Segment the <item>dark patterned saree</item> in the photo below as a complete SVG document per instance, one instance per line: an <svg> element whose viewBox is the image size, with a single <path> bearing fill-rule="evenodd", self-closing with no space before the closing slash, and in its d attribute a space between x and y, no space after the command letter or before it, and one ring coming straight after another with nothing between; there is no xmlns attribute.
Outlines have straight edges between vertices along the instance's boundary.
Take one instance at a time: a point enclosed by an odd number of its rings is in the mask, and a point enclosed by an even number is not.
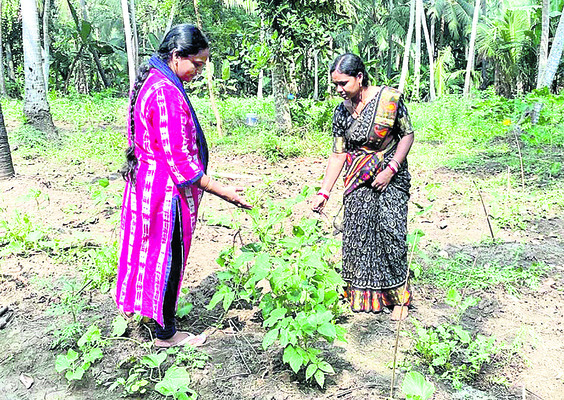
<svg viewBox="0 0 564 400"><path fill-rule="evenodd" d="M348 286L346 292L353 311L379 312L385 307L402 304L409 305L411 298L410 290L403 294L407 271L407 206L409 198L410 178L407 161L404 161L383 193L373 189L371 185L376 175L387 167L388 163L394 155L399 141L402 137L413 133L407 110L398 91L384 86L375 97L368 102L358 118L354 119L342 102L334 111L333 130L335 139L333 151L339 153L346 152L343 234L343 266L342 275Z"/></svg>

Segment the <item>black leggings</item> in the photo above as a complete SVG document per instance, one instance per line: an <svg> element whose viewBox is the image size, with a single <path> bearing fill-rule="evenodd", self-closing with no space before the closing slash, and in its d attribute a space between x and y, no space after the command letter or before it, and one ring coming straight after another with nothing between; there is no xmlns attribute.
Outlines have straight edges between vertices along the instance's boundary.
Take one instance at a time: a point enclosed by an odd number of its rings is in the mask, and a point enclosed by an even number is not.
<svg viewBox="0 0 564 400"><path fill-rule="evenodd" d="M182 262L182 247L180 231L180 222L177 211L171 247L171 264L169 276L166 284L166 288L163 305L163 309L164 327L161 327L157 322L155 330L156 337L160 339L170 339L176 332L175 319L178 288L180 282L181 276L180 277Z"/></svg>

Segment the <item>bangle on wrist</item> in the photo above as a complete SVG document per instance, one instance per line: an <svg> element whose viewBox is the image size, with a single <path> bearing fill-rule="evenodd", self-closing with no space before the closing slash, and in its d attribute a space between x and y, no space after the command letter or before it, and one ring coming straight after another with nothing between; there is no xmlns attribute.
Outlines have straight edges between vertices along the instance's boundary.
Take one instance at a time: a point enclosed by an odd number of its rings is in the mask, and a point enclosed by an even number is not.
<svg viewBox="0 0 564 400"><path fill-rule="evenodd" d="M395 162L397 166L397 170L399 170L401 168L401 164L394 158L393 157L390 161L391 163L391 161Z"/></svg>
<svg viewBox="0 0 564 400"><path fill-rule="evenodd" d="M392 171L394 175L397 173L397 170L390 162L387 167Z"/></svg>
<svg viewBox="0 0 564 400"><path fill-rule="evenodd" d="M321 189L320 189L317 194L318 195L322 196L323 197L327 200L329 199L329 192L325 190Z"/></svg>

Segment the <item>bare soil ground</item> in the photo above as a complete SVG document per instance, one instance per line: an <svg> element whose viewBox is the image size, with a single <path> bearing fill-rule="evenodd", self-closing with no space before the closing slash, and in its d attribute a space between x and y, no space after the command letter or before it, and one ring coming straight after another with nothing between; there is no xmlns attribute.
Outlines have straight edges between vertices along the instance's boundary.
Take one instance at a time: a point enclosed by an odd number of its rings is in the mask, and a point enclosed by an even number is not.
<svg viewBox="0 0 564 400"><path fill-rule="evenodd" d="M490 234L479 197L470 177L445 169L429 171L415 165L410 168L414 176L411 201L424 207L433 204L428 212L418 215L419 206L411 204L409 228L424 231L420 247L425 254L442 254L449 257L462 253L481 261L530 267L532 262L545 262L551 269L537 290L525 289L517 297L495 286L489 290L468 290L465 294L480 297L480 303L463 317L463 325L475 332L495 336L497 343L513 344L518 348L511 356L500 354L472 385L457 391L444 384L438 384L434 399L564 399L564 265L564 220L557 215L527 222L526 230L496 230L497 244L480 244ZM184 283L189 288L194 310L181 323L181 327L197 332L206 331L210 338L202 350L210 356L204 370L193 370L193 386L202 400L241 399L285 400L296 399L378 399L389 395L396 330L388 314L370 315L350 314L344 321L348 342L324 346L324 354L336 370L322 390L305 382L302 376L295 376L282 361L281 351L275 346L264 352L260 346L264 332L254 310L231 310L223 324L219 324L220 312L204 310L214 291L217 254L234 241L234 230L206 223L211 215L232 213L233 207L209 195L204 201ZM63 322L46 312L59 302L64 280L80 273L76 266L57 263L41 252L33 252L25 257L12 256L0 259L0 306L7 305L15 316L0 333L0 399L116 399L120 394L107 391L105 384L115 379L119 371L116 366L126 357L139 351L134 344L124 341L109 347L102 362L93 368L90 378L69 386L63 376L55 371L54 364L58 351L52 350L53 330ZM89 231L100 243L111 243L118 235L113 224L117 209L96 205L89 191L90 184L103 176L111 178L109 191L119 195L124 183L113 174L95 165L52 165L45 159L23 159L16 150L13 155L18 174L13 180L0 182L0 206L5 216L11 216L16 209L29 214L37 223L56 229L63 237ZM325 168L325 160L318 158L291 159L273 165L255 156L236 156L214 151L211 166L223 181L245 186L260 185L265 179L270 180L273 198L296 197L304 184L316 185ZM415 302L409 318L401 327L405 330L413 330L413 318L431 326L442 322L451 311L444 303L444 291L431 286L414 284ZM107 326L117 313L110 295L88 290L85 294L91 307L78 317L85 322L100 321ZM414 361L411 338L401 335L397 362ZM140 340L150 340L149 331L144 325L131 323L127 335ZM339 209L338 195L334 195L327 209L328 228ZM20 381L21 373L31 376L35 382L28 390ZM46 195L34 200L22 200L33 188ZM296 218L310 213L306 204L299 204L295 211ZM429 197L428 183L439 184L433 196ZM228 174L244 175L235 180L220 177ZM154 392L144 398L163 398Z"/></svg>

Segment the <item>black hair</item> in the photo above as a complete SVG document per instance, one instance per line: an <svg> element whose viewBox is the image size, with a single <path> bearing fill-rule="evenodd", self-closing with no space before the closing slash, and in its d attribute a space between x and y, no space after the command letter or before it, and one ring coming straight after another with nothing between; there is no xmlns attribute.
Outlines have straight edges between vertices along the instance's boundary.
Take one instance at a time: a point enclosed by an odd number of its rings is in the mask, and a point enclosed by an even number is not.
<svg viewBox="0 0 564 400"><path fill-rule="evenodd" d="M329 72L332 73L335 71L354 77L357 77L360 72L363 76L362 82L362 86L367 87L369 84L369 80L364 63L360 57L354 54L350 53L346 53L337 57L334 61Z"/></svg>
<svg viewBox="0 0 564 400"><path fill-rule="evenodd" d="M155 55L167 64L171 59L175 50L180 57L184 57L197 54L201 51L209 48L208 40L197 27L190 24L181 24L173 27L165 36L158 50ZM121 173L124 179L131 182L135 181L136 170L138 162L135 152L135 141L134 110L139 92L149 74L151 67L148 63L144 63L139 69L135 82L131 91L129 115L130 121L130 140L131 144L125 152L126 157L126 161Z"/></svg>

